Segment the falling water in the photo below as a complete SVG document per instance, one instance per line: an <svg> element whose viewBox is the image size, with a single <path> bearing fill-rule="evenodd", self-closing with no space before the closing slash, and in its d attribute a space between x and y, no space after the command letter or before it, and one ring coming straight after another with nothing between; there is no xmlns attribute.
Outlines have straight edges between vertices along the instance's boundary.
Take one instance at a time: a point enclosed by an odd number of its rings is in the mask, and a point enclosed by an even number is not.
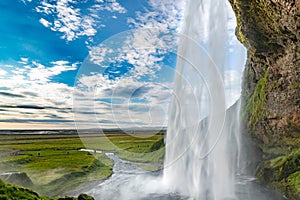
<svg viewBox="0 0 300 200"><path fill-rule="evenodd" d="M255 183L253 177L248 174L242 174L245 167L241 150L246 148L241 148L239 114L240 100L232 105L232 99L237 99L239 95L232 97L230 90L232 83L226 85L226 74L229 64L241 69L244 64L244 50L236 48L237 46L228 44L228 11L232 13L226 0L188 0L186 5L185 16L177 54L177 66L175 72L174 91L169 111L168 128L166 138L165 159L163 172L147 172L139 168L137 163L125 161L118 158L118 154L110 153L105 154L114 161L113 174L110 178L88 187L84 192L93 196L98 200L151 200L155 199L174 200L227 200L231 199L248 200L282 200L283 197ZM116 44L120 45L129 38L135 39L137 34L140 42L131 42L126 44L142 45L150 39L153 29L142 30L138 32L121 34L114 37L105 44L114 49ZM82 119L81 111L82 107L80 94L76 104L78 125ZM88 59L84 72L89 74L91 70ZM234 46L234 56L230 55L229 46ZM141 40L141 36L146 36L145 40ZM90 105L94 106L93 97ZM105 138L100 134L101 141ZM118 52L112 52L114 56ZM98 123L96 117L94 123ZM171 39L172 43L177 40ZM113 56L104 55L109 58ZM154 49L157 49L157 42ZM165 37L169 39L174 37Z"/></svg>
<svg viewBox="0 0 300 200"><path fill-rule="evenodd" d="M169 121L166 139L166 155L164 169L164 182L175 192L198 199L203 199L207 200L214 199L235 199L234 177L238 155L238 143L239 117L237 113L238 103L233 106L230 110L226 112L226 103L223 80L224 68L226 61L226 51L228 38L226 9L225 0L189 0L187 3L183 32L179 43L178 58L176 69L174 92L169 113Z"/></svg>

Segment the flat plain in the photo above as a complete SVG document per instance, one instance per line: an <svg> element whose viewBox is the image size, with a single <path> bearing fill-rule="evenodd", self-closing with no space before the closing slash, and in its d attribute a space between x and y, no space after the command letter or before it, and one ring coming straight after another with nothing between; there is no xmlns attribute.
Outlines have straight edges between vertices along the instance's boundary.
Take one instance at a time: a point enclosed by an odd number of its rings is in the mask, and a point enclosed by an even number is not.
<svg viewBox="0 0 300 200"><path fill-rule="evenodd" d="M86 185L96 183L104 180L113 174L112 169L114 162L106 156L106 152L113 152L121 158L130 161L140 167L150 171L159 170L163 162L164 152L163 133L156 134L152 132L143 132L130 135L121 132L111 133L105 134L89 133L80 135L76 134L7 134L0 135L0 178L7 182L9 182L34 189L42 195L55 196L67 194L78 191Z"/></svg>

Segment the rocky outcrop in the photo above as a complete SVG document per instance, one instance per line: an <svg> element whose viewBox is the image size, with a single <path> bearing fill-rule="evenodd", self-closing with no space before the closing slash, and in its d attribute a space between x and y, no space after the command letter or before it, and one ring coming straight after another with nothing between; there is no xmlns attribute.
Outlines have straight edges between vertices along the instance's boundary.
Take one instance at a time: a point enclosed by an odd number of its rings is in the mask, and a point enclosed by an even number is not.
<svg viewBox="0 0 300 200"><path fill-rule="evenodd" d="M41 196L37 193L30 189L29 189L14 185L4 183L0 178L0 199L3 200L20 199L32 200L94 200L94 198L85 194L80 194L77 198L73 197L63 197L51 198L43 196Z"/></svg>
<svg viewBox="0 0 300 200"><path fill-rule="evenodd" d="M257 173L260 181L270 184L283 192L292 199L296 199L300 198L300 162L300 154L299 150L300 146L300 44L300 0L229 0L236 14L238 25L236 32L238 39L244 44L248 51L247 60L244 75L242 96L244 101L243 104L243 116L248 134L250 134L259 148L263 152Z"/></svg>
<svg viewBox="0 0 300 200"><path fill-rule="evenodd" d="M25 187L32 188L34 187L34 185L32 181L28 176L26 173L22 172L8 172L0 174L0 179L6 182L7 183L13 184Z"/></svg>

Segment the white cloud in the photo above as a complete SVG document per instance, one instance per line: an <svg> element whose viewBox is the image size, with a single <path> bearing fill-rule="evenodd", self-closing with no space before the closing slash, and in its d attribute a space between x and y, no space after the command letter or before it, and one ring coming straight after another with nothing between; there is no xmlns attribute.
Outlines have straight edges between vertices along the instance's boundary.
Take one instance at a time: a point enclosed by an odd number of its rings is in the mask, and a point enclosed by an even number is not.
<svg viewBox="0 0 300 200"><path fill-rule="evenodd" d="M43 26L48 27L52 24L51 23L43 18L42 17L39 21Z"/></svg>
<svg viewBox="0 0 300 200"><path fill-rule="evenodd" d="M167 53L176 53L177 49L177 37L176 32L180 23L184 6L182 1L164 1L162 2L153 0L149 2L151 9L145 13L137 13L137 17L128 19L128 23L136 29L115 36L96 47L91 48L89 54L89 61L97 65L95 68L95 74L84 74L79 78L76 93L77 99L75 107L77 118L80 122L76 125L86 125L86 120L82 122L82 119L88 119L89 125L98 126L96 125L114 127L119 126L120 128L133 127L165 126L167 122L166 118L169 100L172 93L172 83L168 82L157 83L152 80L159 74L162 67L161 64ZM125 76L112 80L102 74L109 65L117 62L121 62L128 63L134 66ZM90 113L88 116L82 113Z"/></svg>
<svg viewBox="0 0 300 200"><path fill-rule="evenodd" d="M73 128L73 116L71 111L72 105L72 98L73 88L63 83L53 82L52 83L51 78L60 74L65 71L74 70L77 68L77 63L70 63L66 61L58 61L52 62L51 66L47 67L37 62L27 60L28 64L24 67L20 68L15 67L11 69L6 65L0 65L2 67L10 71L3 76L0 76L1 87L0 92L0 100L2 107L5 111L5 115L1 115L0 122L5 122L24 124L30 121L33 123L45 124L46 127L56 121L57 126L69 126L69 128ZM37 109L34 107L40 107Z"/></svg>
<svg viewBox="0 0 300 200"><path fill-rule="evenodd" d="M76 2L72 0L57 0L56 4L52 4L45 1L42 1L40 6L36 7L36 11L39 13L43 13L49 17L55 16L52 23L43 19L43 18L39 21L46 27L50 27L51 30L56 31L63 33L62 38L70 41L75 39L81 36L92 36L97 32L92 25L94 21L91 17L87 16L81 16L80 9L73 6Z"/></svg>
<svg viewBox="0 0 300 200"><path fill-rule="evenodd" d="M169 82L159 83L148 81L141 81L135 78L134 76L124 77L114 80L110 80L101 74L95 74L89 76L85 75L79 78L75 94L75 114L77 121L77 127L86 126L86 120L88 120L90 126L129 128L154 127L166 126L167 120L166 116L169 102L172 91L173 84ZM82 119L86 119L83 122Z"/></svg>
<svg viewBox="0 0 300 200"><path fill-rule="evenodd" d="M133 76L137 79L141 79L146 77L151 78L155 78L157 73L161 70L161 63L164 59L166 54L171 53L176 54L177 50L177 36L174 31L168 32L168 30L163 30L156 28L141 28L132 30L116 35L102 43L96 47L92 47L89 52L89 61L97 65L98 65L98 70L103 72L109 65L119 62L123 62L133 66L133 68L129 71L127 75Z"/></svg>
<svg viewBox="0 0 300 200"><path fill-rule="evenodd" d="M87 36L89 37L94 36L99 28L106 27L101 22L98 12L101 11L106 11L123 14L127 12L125 8L120 5L116 0L95 0L91 6L86 3L88 2L78 2L74 0L58 0L54 2L49 3L48 1L44 0L34 9L39 13L40 13L47 18L47 20L43 17L38 21L43 25L53 31L63 33L62 38L68 41L74 40L82 36ZM83 4L89 6L83 10L84 6L79 6Z"/></svg>
<svg viewBox="0 0 300 200"><path fill-rule="evenodd" d="M0 69L0 76L5 76L7 73L8 72L2 69Z"/></svg>
<svg viewBox="0 0 300 200"><path fill-rule="evenodd" d="M32 2L32 0L26 0L22 0L23 3L26 4L26 1L28 2Z"/></svg>
<svg viewBox="0 0 300 200"><path fill-rule="evenodd" d="M95 1L99 4L95 4L92 8L92 9L101 10L105 10L110 12L125 13L128 11L123 7L115 0L97 0Z"/></svg>
<svg viewBox="0 0 300 200"><path fill-rule="evenodd" d="M165 1L152 0L148 2L150 9L142 13L137 11L135 19L129 17L128 22L135 29L112 37L112 38L96 47L91 48L89 53L91 61L101 67L107 66L107 64L119 61L125 61L134 66L134 68L131 72L131 75L138 79L140 79L145 76L151 77L155 77L155 74L162 68L158 63L162 61L166 53L176 53L178 37L176 34L179 30L181 18L182 18L185 1L173 1L169 0Z"/></svg>
<svg viewBox="0 0 300 200"><path fill-rule="evenodd" d="M41 64L36 62L32 62L33 67L28 70L27 75L28 79L32 81L37 81L45 83L45 82L49 82L51 77L56 76L60 74L65 71L67 71L76 70L77 68L76 63L71 65L67 65L70 63L66 61L55 61L57 62L52 62L53 66L49 67L45 67L45 66ZM19 72L20 70L23 74L25 69L18 69Z"/></svg>
<svg viewBox="0 0 300 200"><path fill-rule="evenodd" d="M153 27L160 29L173 29L178 31L179 32L180 31L182 19L186 1L176 0L167 0L163 1L157 0L151 0L147 3L150 5L150 9L146 13L138 12L136 14L136 18L132 18L128 19L128 22L134 26L136 28L155 28Z"/></svg>
<svg viewBox="0 0 300 200"><path fill-rule="evenodd" d="M24 58L22 57L19 62L21 64L26 65L28 62L28 58Z"/></svg>
<svg viewBox="0 0 300 200"><path fill-rule="evenodd" d="M113 49L111 49L102 44L99 44L101 45L95 47L91 47L90 52L89 50L90 61L91 61L96 64L101 66L102 62L104 62L107 58L108 60L108 56L105 55L110 54L114 52Z"/></svg>
<svg viewBox="0 0 300 200"><path fill-rule="evenodd" d="M162 67L159 63L164 59L167 52L176 52L177 40L175 34L169 35L171 29L175 33L181 31L185 1L176 0L176 1L169 0L163 1L151 0L147 3L151 6L144 12L137 12L135 18L128 19L129 24L136 29L118 38L113 39L114 44L107 42L96 47L92 47L89 53L90 61L99 67L95 72L79 76L77 88L74 93L76 98L75 102L76 118L80 125L98 127L114 127L118 125L123 128L128 127L157 126L166 125L166 117L168 102L172 93L172 83L166 82L158 84L144 77L155 78ZM60 74L65 71L77 69L77 64L72 64L66 61L54 61L47 67L39 63L22 60L26 67L14 71L9 80L4 79L4 85L18 94L31 93L37 95L25 99L26 104L32 104L36 103L43 106L56 107L62 110L72 107L72 96L73 88L62 83L51 82L51 78ZM127 11L115 0L97 0L95 4L87 8L88 13L78 8L78 2L73 0L59 0L55 3L51 4L44 0L35 10L44 15L40 22L51 30L61 32L64 39L70 41L82 36L92 36L96 34L96 27L102 27L101 18L96 12L101 11L115 12L121 14ZM111 80L101 74L109 64L118 61L123 61L135 66L126 76ZM240 72L232 70L225 73L225 85L226 93L236 97L240 90ZM73 119L71 112L61 112L57 110L46 109L33 111L37 118L50 119L49 115L56 115L63 119ZM229 29L233 33L234 18L231 18ZM24 103L24 99L20 100L15 99L16 104ZM15 114L11 113L16 119L19 114Z"/></svg>

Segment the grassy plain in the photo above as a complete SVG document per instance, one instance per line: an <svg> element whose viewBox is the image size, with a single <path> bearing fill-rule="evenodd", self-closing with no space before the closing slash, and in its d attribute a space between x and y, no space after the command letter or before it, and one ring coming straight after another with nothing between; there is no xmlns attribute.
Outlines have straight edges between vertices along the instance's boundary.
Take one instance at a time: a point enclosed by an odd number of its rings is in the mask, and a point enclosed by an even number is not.
<svg viewBox="0 0 300 200"><path fill-rule="evenodd" d="M96 134L81 134L80 137L76 134L50 134L44 135L40 134L14 135L0 135L0 173L11 172L25 172L33 184L31 187L43 195L56 196L71 192L75 189L87 183L97 181L108 178L112 173L113 161L106 156L104 152L114 152L118 154L120 158L137 162L140 167L150 170L156 170L163 160L164 150L162 145L157 145L158 141L162 141L163 135L155 135L152 133L137 133L133 137L122 133ZM104 153L99 153L79 151L81 149L101 150Z"/></svg>

